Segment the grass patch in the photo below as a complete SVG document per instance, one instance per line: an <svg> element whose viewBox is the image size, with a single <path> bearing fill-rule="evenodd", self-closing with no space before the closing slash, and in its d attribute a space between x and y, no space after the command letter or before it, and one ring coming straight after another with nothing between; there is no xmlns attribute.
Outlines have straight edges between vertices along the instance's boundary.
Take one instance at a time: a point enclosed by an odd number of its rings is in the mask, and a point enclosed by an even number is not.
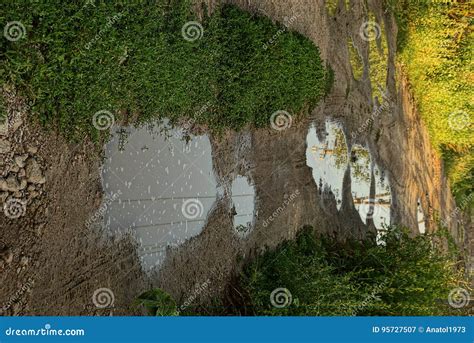
<svg viewBox="0 0 474 343"><path fill-rule="evenodd" d="M379 101L383 101L383 91L386 84L388 68L388 46L386 37L385 26L383 23L378 23L380 30L380 37L369 42L369 77L371 82L373 95L378 97ZM369 12L369 21L376 22L375 14Z"/></svg>
<svg viewBox="0 0 474 343"><path fill-rule="evenodd" d="M448 5L429 1L386 0L395 13L399 24L399 59L409 76L419 111L429 130L431 141L445 161L446 171L454 194L458 203L470 195L474 189L474 128L473 121L474 65L472 59L474 53L473 8L469 1L459 1Z"/></svg>
<svg viewBox="0 0 474 343"><path fill-rule="evenodd" d="M182 28L186 22L197 20L191 10L189 0L159 0L152 6L144 6L140 3L96 2L95 6L72 2L58 4L32 1L2 3L0 10L1 22L20 21L26 29L24 37L16 41L0 40L0 83L15 85L33 101L33 114L45 125L59 128L67 137L80 139L87 135L97 139L101 134L92 126L92 116L102 110L111 111L118 121L140 124L168 116L173 122L183 118L190 118L215 130L228 128L239 129L249 124L259 127L268 125L272 112L284 110L296 115L312 109L330 87L330 74L322 64L318 48L300 34L290 32L283 26L274 24L267 18L250 15L233 6L224 6L202 20L203 36L192 42L183 39Z"/></svg>
<svg viewBox="0 0 474 343"><path fill-rule="evenodd" d="M364 70L364 64L360 54L353 42L352 39L348 39L348 43L347 44L349 51L350 65L351 63L352 71L353 75L356 80L360 80L362 78Z"/></svg>
<svg viewBox="0 0 474 343"><path fill-rule="evenodd" d="M361 242L355 240L342 243L324 236L316 236L310 227L300 233L295 240L283 243L276 250L267 252L248 265L240 280L240 293L244 294L247 307L256 315L330 315L432 315L461 314L461 311L449 307L447 301L449 292L455 287L468 287L462 278L462 273L455 268L456 262L455 253L444 253L439 243L444 237L424 235L411 238L407 232L397 229L390 229L384 237L385 244L377 245L373 239ZM271 294L278 288L286 288L291 295L292 301L282 308L274 307L271 302ZM284 304L285 297L280 298Z"/></svg>

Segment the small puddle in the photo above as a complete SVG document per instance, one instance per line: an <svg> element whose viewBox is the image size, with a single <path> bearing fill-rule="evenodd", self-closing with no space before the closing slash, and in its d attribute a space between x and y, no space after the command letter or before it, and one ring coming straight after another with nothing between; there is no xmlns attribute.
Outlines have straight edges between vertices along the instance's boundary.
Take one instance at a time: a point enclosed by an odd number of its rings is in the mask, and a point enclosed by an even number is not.
<svg viewBox="0 0 474 343"><path fill-rule="evenodd" d="M380 169L372 163L370 152L365 148L359 145L354 145L349 155L345 136L340 126L327 120L324 127L319 133L313 125L309 130L307 136L307 165L312 168L313 177L320 189L326 188L331 190L336 200L339 211L342 201L343 179L346 168L349 162L351 169L351 189L355 207L359 212L362 220L366 223L369 218L373 219L376 229L382 229L390 224L390 209L391 197L389 185ZM372 176L374 181L375 195L372 199L370 191Z"/></svg>
<svg viewBox="0 0 474 343"><path fill-rule="evenodd" d="M417 211L417 217L418 229L420 234L424 234L426 231L425 222L425 218L424 213L421 206L421 202L419 198L418 200Z"/></svg>
<svg viewBox="0 0 474 343"><path fill-rule="evenodd" d="M234 218L234 228L237 234L241 237L246 237L250 232L254 225L255 215L255 188L251 185L246 177L241 176L237 176L232 184L232 198Z"/></svg>

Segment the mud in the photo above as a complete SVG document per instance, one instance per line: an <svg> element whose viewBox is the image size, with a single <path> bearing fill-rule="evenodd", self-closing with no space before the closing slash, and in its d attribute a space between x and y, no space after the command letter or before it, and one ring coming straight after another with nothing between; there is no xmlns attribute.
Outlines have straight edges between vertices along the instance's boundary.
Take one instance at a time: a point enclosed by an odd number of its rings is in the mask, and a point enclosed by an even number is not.
<svg viewBox="0 0 474 343"><path fill-rule="evenodd" d="M133 242L127 237L114 241L108 241L100 231L86 226L86 222L95 212L101 203L102 195L99 169L101 164L100 153L90 141L71 145L52 131L47 131L32 122L8 137L15 151L23 151L27 146L37 148L36 157L45 168L46 181L43 195L26 204L26 213L18 219L7 218L2 211L0 218L0 250L11 257L10 261L3 260L0 269L0 313L7 315L102 315L140 313L131 306L136 293L146 287L146 280L142 273ZM93 300L94 291L100 288L110 288L114 293L114 302L104 309L95 307ZM18 113L23 116L23 121L27 122L24 100L17 96L14 102L9 102L9 114Z"/></svg>

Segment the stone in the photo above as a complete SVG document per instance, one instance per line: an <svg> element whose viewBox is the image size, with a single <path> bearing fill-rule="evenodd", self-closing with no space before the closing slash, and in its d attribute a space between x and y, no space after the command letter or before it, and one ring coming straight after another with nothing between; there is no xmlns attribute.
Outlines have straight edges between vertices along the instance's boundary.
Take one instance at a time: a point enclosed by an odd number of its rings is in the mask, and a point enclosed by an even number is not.
<svg viewBox="0 0 474 343"><path fill-rule="evenodd" d="M29 258L26 256L22 256L20 260L20 264L23 266L27 266L29 261Z"/></svg>
<svg viewBox="0 0 474 343"><path fill-rule="evenodd" d="M36 229L36 234L37 236L41 236L43 234L44 230L45 224L39 224Z"/></svg>
<svg viewBox="0 0 474 343"><path fill-rule="evenodd" d="M45 183L46 180L41 170L41 168L38 162L33 158L29 158L26 162L26 175L28 182L36 184L41 184Z"/></svg>
<svg viewBox="0 0 474 343"><path fill-rule="evenodd" d="M11 264L11 263L13 260L13 254L11 250L9 248L5 247L0 251L0 259L4 261L5 261L6 264Z"/></svg>
<svg viewBox="0 0 474 343"><path fill-rule="evenodd" d="M2 203L6 203L5 202L8 197L9 193L7 192L0 192L0 200Z"/></svg>
<svg viewBox="0 0 474 343"><path fill-rule="evenodd" d="M10 127L11 127L12 132L16 132L18 129L23 123L22 119L18 118L17 118L12 121L14 122L12 122Z"/></svg>
<svg viewBox="0 0 474 343"><path fill-rule="evenodd" d="M27 146L26 151L27 149L27 151L30 155L34 155L38 152L38 148L34 146Z"/></svg>
<svg viewBox="0 0 474 343"><path fill-rule="evenodd" d="M22 179L20 182L20 190L22 190L26 188L28 183L26 179Z"/></svg>
<svg viewBox="0 0 474 343"><path fill-rule="evenodd" d="M18 177L21 178L25 178L26 176L26 172L24 168L21 168L18 172Z"/></svg>
<svg viewBox="0 0 474 343"><path fill-rule="evenodd" d="M0 178L0 190L4 191L13 192L18 192L20 189L20 184L17 179L14 175L9 175L6 179L2 178Z"/></svg>
<svg viewBox="0 0 474 343"><path fill-rule="evenodd" d="M10 152L11 150L11 145L9 141L2 139L0 139L0 154L6 154Z"/></svg>
<svg viewBox="0 0 474 343"><path fill-rule="evenodd" d="M28 158L28 155L26 154L22 155L18 155L14 157L16 165L20 168L24 168L25 167L25 163Z"/></svg>
<svg viewBox="0 0 474 343"><path fill-rule="evenodd" d="M13 173L18 173L20 169L20 167L16 164L14 164L10 166L9 171Z"/></svg>
<svg viewBox="0 0 474 343"><path fill-rule="evenodd" d="M0 178L0 190L5 191L7 191L8 193L7 183L5 179L6 178Z"/></svg>

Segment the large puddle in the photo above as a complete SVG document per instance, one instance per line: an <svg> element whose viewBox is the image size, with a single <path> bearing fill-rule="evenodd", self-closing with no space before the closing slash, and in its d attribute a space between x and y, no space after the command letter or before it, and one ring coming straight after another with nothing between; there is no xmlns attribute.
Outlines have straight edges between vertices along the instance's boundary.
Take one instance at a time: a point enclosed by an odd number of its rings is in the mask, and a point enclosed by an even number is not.
<svg viewBox="0 0 474 343"><path fill-rule="evenodd" d="M111 139L106 146L106 158L102 174L104 191L115 199L109 204L105 217L106 229L112 233L131 232L136 238L140 246L139 255L145 269L150 269L162 262L168 246L176 246L188 239L199 234L203 228L208 214L217 198L217 183L212 169L211 146L207 136L193 136L188 145L182 140L178 131L152 131L146 128L132 129L115 128Z"/></svg>
<svg viewBox="0 0 474 343"><path fill-rule="evenodd" d="M139 245L139 255L144 269L148 271L161 264L166 255L167 248L178 246L191 238L200 234L205 226L208 214L215 205L217 198L224 192L218 186L213 170L210 142L208 136L191 136L188 144L182 138L182 132L164 124L155 129L114 127L110 141L106 145L105 150L106 158L102 172L102 178L107 208L104 217L106 231L112 234L131 233L136 239ZM235 233L243 238L248 234L253 226L255 213L255 190L245 177L236 177L231 186Z"/></svg>
<svg viewBox="0 0 474 343"><path fill-rule="evenodd" d="M389 185L386 181L382 172L374 165L368 150L358 145L353 146L349 153L345 136L341 128L335 123L327 121L324 128L318 132L313 125L309 130L307 136L307 165L312 168L313 176L320 189L326 189L331 191L336 199L339 210L342 202L343 184L343 177L348 165L350 165L352 183L351 188L354 204L364 222L371 217L377 229L382 229L390 224L390 206L391 198ZM373 173L375 184L375 195L371 197L370 188Z"/></svg>

